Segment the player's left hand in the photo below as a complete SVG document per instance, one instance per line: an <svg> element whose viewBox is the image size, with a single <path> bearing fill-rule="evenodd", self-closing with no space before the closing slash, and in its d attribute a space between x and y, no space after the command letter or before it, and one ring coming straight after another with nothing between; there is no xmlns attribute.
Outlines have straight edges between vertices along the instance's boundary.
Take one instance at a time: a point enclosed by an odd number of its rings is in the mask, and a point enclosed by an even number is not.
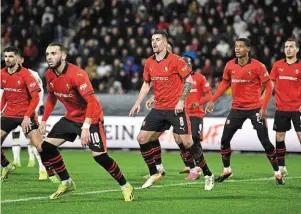
<svg viewBox="0 0 301 214"><path fill-rule="evenodd" d="M82 128L81 137L81 143L83 147L85 147L89 145L91 141L90 132L89 133L89 128Z"/></svg>
<svg viewBox="0 0 301 214"><path fill-rule="evenodd" d="M183 112L184 108L184 101L180 100L179 100L175 108L175 114L176 116L178 112L179 113Z"/></svg>
<svg viewBox="0 0 301 214"><path fill-rule="evenodd" d="M28 133L31 129L31 121L29 117L28 116L24 116L24 118L21 124L22 129L24 133Z"/></svg>
<svg viewBox="0 0 301 214"><path fill-rule="evenodd" d="M267 110L265 109L260 109L259 114L259 119L261 120L265 120L267 117Z"/></svg>

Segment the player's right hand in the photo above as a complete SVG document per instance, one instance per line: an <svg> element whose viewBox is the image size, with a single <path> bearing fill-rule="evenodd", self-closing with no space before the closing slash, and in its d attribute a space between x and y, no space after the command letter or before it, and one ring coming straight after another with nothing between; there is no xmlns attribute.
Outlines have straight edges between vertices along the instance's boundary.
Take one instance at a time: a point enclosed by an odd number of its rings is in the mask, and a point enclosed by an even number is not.
<svg viewBox="0 0 301 214"><path fill-rule="evenodd" d="M154 97L151 97L148 101L147 99L145 106L147 110L151 110L152 105L154 102Z"/></svg>
<svg viewBox="0 0 301 214"><path fill-rule="evenodd" d="M24 133L28 133L31 129L31 121L29 117L28 116L24 116L24 118L21 124L22 129Z"/></svg>
<svg viewBox="0 0 301 214"><path fill-rule="evenodd" d="M39 130L42 135L44 135L46 132L46 122L44 121L42 121L39 127Z"/></svg>
<svg viewBox="0 0 301 214"><path fill-rule="evenodd" d="M129 116L134 116L136 112L138 114L140 111L140 104L135 104L132 108L129 114Z"/></svg>
<svg viewBox="0 0 301 214"><path fill-rule="evenodd" d="M213 102L209 101L205 109L205 113L212 113L213 112L214 104Z"/></svg>
<svg viewBox="0 0 301 214"><path fill-rule="evenodd" d="M81 138L81 143L83 147L84 147L88 146L91 142L90 131L89 133L89 128L82 128L81 136L80 140Z"/></svg>

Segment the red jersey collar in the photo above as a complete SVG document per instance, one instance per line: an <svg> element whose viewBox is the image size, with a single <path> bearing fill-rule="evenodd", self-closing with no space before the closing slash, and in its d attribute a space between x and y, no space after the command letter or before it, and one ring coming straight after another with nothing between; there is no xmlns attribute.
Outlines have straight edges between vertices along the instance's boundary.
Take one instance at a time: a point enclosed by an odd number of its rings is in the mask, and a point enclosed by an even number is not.
<svg viewBox="0 0 301 214"><path fill-rule="evenodd" d="M295 62L291 64L288 64L285 57L284 62L286 63L289 65L291 65L299 63L300 59L298 57L296 61L297 62Z"/></svg>
<svg viewBox="0 0 301 214"><path fill-rule="evenodd" d="M8 71L8 68L6 66L5 71L10 75L12 75L18 72L20 72L20 71L22 67L21 67L19 64L17 69L14 73L10 74Z"/></svg>
<svg viewBox="0 0 301 214"><path fill-rule="evenodd" d="M56 76L60 76L62 74L66 74L66 73L68 69L69 64L66 62L66 63L61 74L59 75L57 75L56 71L55 73L55 69L51 69L54 73Z"/></svg>
<svg viewBox="0 0 301 214"><path fill-rule="evenodd" d="M249 64L251 64L252 58L250 56L246 65ZM238 58L235 59L235 64L238 64ZM244 66L245 66L245 65L244 64Z"/></svg>
<svg viewBox="0 0 301 214"><path fill-rule="evenodd" d="M167 50L166 53L163 59L162 60L158 61L157 61L154 53L153 58L156 62L159 62L163 60L164 59L168 59L167 58L169 54L169 52Z"/></svg>

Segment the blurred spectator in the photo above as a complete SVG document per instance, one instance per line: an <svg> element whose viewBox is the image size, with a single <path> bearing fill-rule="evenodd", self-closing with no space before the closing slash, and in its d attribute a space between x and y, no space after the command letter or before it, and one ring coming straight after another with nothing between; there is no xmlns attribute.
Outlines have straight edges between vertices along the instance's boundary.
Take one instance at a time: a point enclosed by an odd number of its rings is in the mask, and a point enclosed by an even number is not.
<svg viewBox="0 0 301 214"><path fill-rule="evenodd" d="M287 1L263 0L265 1L231 0L227 1L223 0L148 0L144 1L138 0L125 1L91 0L86 1L72 0L31 0L29 1L16 1L12 4L3 0L1 28L1 49L11 45L19 46L26 53L27 61L33 69L41 71L45 68L45 55L45 49L50 42L57 41L63 43L68 49L68 61L88 70L95 91L122 94L139 88L143 79L143 67L145 59L153 55L151 44L151 34L155 28L166 30L169 34L169 40L174 43L173 53L180 55L189 55L195 59L195 71L205 73L214 88L222 76L223 67L227 61L235 57L233 49L235 40L240 37L249 37L251 41L251 56L256 58L270 68L275 60L283 56L283 43L289 36L301 40L301 3L295 0Z"/></svg>

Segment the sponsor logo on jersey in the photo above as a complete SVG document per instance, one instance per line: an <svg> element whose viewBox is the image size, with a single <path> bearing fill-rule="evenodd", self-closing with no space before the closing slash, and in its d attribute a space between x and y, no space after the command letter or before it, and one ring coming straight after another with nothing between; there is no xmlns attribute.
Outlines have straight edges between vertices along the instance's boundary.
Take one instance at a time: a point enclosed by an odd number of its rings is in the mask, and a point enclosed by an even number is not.
<svg viewBox="0 0 301 214"><path fill-rule="evenodd" d="M87 83L83 83L85 84L80 85L80 90L85 90L87 87Z"/></svg>
<svg viewBox="0 0 301 214"><path fill-rule="evenodd" d="M33 88L37 85L35 84L37 83L33 82L29 84L29 87Z"/></svg>
<svg viewBox="0 0 301 214"><path fill-rule="evenodd" d="M284 80L297 81L298 79L299 78L288 76L279 76L279 79Z"/></svg>
<svg viewBox="0 0 301 214"><path fill-rule="evenodd" d="M154 81L158 80L163 81L167 81L170 79L167 77L151 77L151 80Z"/></svg>
<svg viewBox="0 0 301 214"><path fill-rule="evenodd" d="M3 83L6 83L6 80L2 80Z"/></svg>
<svg viewBox="0 0 301 214"><path fill-rule="evenodd" d="M78 76L84 76L80 73L77 73Z"/></svg>
<svg viewBox="0 0 301 214"><path fill-rule="evenodd" d="M281 72L283 72L284 69L282 68L277 69Z"/></svg>
<svg viewBox="0 0 301 214"><path fill-rule="evenodd" d="M22 92L22 89L10 88L3 88L4 91L11 92L18 92L18 93Z"/></svg>
<svg viewBox="0 0 301 214"><path fill-rule="evenodd" d="M70 98L74 96L71 94L67 94L54 92L55 95L59 97Z"/></svg>
<svg viewBox="0 0 301 214"><path fill-rule="evenodd" d="M197 92L197 89L191 89L190 92Z"/></svg>
<svg viewBox="0 0 301 214"><path fill-rule="evenodd" d="M251 82L251 80L241 79L232 79L232 82L235 83L242 83Z"/></svg>
<svg viewBox="0 0 301 214"><path fill-rule="evenodd" d="M232 73L234 76L236 72L236 71L237 70L232 70L231 74Z"/></svg>
<svg viewBox="0 0 301 214"><path fill-rule="evenodd" d="M186 64L181 70L184 72L185 71L190 67Z"/></svg>
<svg viewBox="0 0 301 214"><path fill-rule="evenodd" d="M52 88L54 87L53 83L51 82L49 83Z"/></svg>

